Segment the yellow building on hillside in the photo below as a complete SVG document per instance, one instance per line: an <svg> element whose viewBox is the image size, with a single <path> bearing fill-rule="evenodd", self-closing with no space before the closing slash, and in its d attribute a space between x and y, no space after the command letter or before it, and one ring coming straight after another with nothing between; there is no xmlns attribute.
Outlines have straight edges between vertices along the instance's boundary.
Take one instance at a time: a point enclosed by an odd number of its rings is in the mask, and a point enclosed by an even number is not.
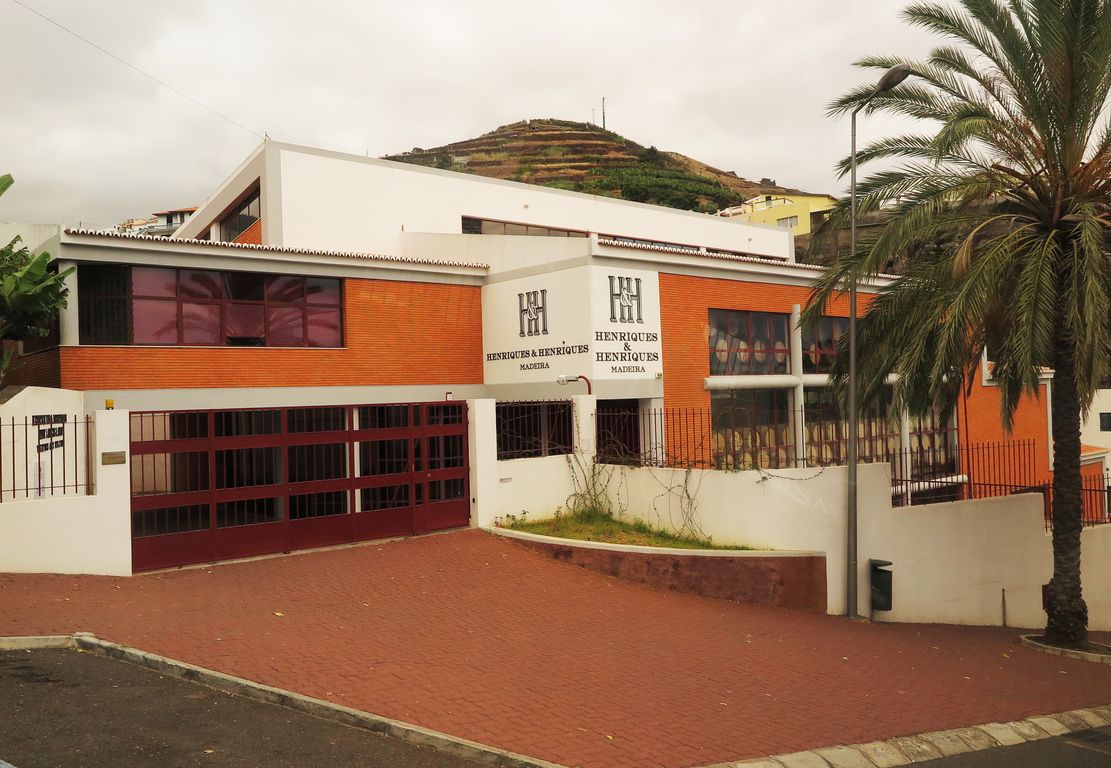
<svg viewBox="0 0 1111 768"><path fill-rule="evenodd" d="M831 210L836 202L836 198L826 194L785 193L783 194L763 194L752 198L739 205L718 212L719 216L741 219L748 222L775 225L791 230L796 235L808 235L828 218Z"/></svg>

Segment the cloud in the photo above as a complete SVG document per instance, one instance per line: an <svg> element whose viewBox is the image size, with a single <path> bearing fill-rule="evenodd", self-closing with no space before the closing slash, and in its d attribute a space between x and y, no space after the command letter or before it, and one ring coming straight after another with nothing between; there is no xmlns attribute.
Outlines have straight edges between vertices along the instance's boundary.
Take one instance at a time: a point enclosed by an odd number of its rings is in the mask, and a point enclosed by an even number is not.
<svg viewBox="0 0 1111 768"><path fill-rule="evenodd" d="M607 97L607 126L641 143L679 152L750 178L771 177L785 185L828 192L843 190L831 168L848 150L848 125L823 116L826 102L871 75L850 66L862 55L881 53L923 54L933 41L898 20L899 4L886 0L781 0L775 3L566 0L560 3L524 3L499 0L412 0L406 3L335 0L320 3L198 0L192 4L74 3L63 0L26 0L37 10L243 126L281 140L375 156L469 138L509 122L535 116L601 121L600 98ZM18 183L0 202L0 220L103 224L202 201L257 144L258 138L139 74L12 3L0 7L8 51L0 79L6 114L0 125L0 172L13 172ZM877 117L862 123L862 141L899 127Z"/></svg>

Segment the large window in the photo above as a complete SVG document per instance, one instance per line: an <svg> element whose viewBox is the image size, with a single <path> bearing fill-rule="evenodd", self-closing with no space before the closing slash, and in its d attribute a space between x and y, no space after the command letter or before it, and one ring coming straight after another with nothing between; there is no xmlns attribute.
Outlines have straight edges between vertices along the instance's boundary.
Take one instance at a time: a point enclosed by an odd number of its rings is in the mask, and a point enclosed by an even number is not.
<svg viewBox="0 0 1111 768"><path fill-rule="evenodd" d="M708 324L710 375L780 374L789 373L790 315L733 310L710 309Z"/></svg>
<svg viewBox="0 0 1111 768"><path fill-rule="evenodd" d="M840 465L847 463L848 445L848 426L833 390L826 388L806 388L804 398L804 417L808 464L815 466ZM889 387L885 387L879 399L860 411L858 430L858 456L862 463L893 461L900 449L900 419L891 407L891 392Z"/></svg>
<svg viewBox="0 0 1111 768"><path fill-rule="evenodd" d="M952 475L957 471L956 442L956 427L951 414L935 411L919 417L911 417L907 425L908 444L902 444L902 427L900 415L893 406L893 394L890 386L885 386L877 399L862 410L859 417L857 448L861 463L890 462L896 478L924 480ZM806 388L805 393L804 414L807 462L811 465L842 465L847 462L848 444L847 423L833 391L825 388Z"/></svg>
<svg viewBox="0 0 1111 768"><path fill-rule="evenodd" d="M84 265L78 269L80 344L221 346L342 347L342 293L340 279L206 270Z"/></svg>
<svg viewBox="0 0 1111 768"><path fill-rule="evenodd" d="M725 469L775 468L794 466L795 453L790 405L790 396L788 390L732 390L711 393L712 442L713 465Z"/></svg>
<svg viewBox="0 0 1111 768"><path fill-rule="evenodd" d="M261 217L259 192L257 190L234 210L223 218L219 223L220 237L221 242L229 242L233 241Z"/></svg>

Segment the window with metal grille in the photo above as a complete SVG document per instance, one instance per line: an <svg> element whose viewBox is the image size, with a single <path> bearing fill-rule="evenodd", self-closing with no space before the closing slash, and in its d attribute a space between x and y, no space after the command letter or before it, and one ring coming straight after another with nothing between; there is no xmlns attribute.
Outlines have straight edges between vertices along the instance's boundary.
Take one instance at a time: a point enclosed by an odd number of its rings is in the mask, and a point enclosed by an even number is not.
<svg viewBox="0 0 1111 768"><path fill-rule="evenodd" d="M572 403L568 401L536 401L532 402L498 402L496 408L497 456L498 460L570 454L573 449L573 420Z"/></svg>
<svg viewBox="0 0 1111 768"><path fill-rule="evenodd" d="M81 344L116 345L130 344L130 303L129 268L125 266L107 265L80 265L78 269L78 302L79 336Z"/></svg>

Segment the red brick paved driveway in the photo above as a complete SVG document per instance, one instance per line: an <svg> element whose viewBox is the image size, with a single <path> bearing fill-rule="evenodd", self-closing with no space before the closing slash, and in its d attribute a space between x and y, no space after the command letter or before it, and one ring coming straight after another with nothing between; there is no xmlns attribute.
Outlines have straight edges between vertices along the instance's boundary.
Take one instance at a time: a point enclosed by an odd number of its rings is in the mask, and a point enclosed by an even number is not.
<svg viewBox="0 0 1111 768"><path fill-rule="evenodd" d="M1013 629L853 624L839 618L765 609L653 590L560 564L497 537L470 531L403 541L135 578L0 575L0 635L92 632L105 639L567 765L602 767L688 766L1022 717L1111 702L1111 667L1046 655L1017 646Z"/></svg>

